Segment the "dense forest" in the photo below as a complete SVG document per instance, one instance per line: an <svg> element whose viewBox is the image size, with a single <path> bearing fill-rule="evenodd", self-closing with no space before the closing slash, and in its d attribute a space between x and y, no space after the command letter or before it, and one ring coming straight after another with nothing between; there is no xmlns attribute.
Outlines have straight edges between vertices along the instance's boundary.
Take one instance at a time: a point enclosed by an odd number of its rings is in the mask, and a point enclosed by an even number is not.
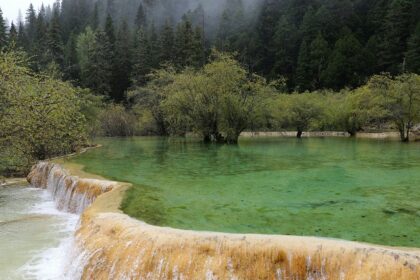
<svg viewBox="0 0 420 280"><path fill-rule="evenodd" d="M237 143L239 135L246 130L294 130L299 138L307 130L339 130L354 135L360 131L377 130L398 130L402 141L409 141L412 132L420 122L420 2L413 0L322 0L218 0L214 1L194 0L96 0L62 0L36 11L30 4L25 17L7 26L0 10L0 158L0 175L18 175L26 172L34 161L71 153L89 145L89 138L100 136L164 135L185 136L192 132L207 142Z"/></svg>
<svg viewBox="0 0 420 280"><path fill-rule="evenodd" d="M205 63L212 47L227 52L234 52L236 57L250 72L258 74L270 80L286 80L287 90L303 92L308 90L353 88L365 84L371 75L385 72L395 75L407 72L420 73L420 2L415 0L298 0L266 0L262 1L242 0L220 0L214 1L192 0L123 0L64 0L36 11L32 5L26 10L26 18L7 27L0 16L0 46L13 45L24 49L32 59L31 68L37 72L55 68L62 72L64 79L72 81L76 85L87 87L118 102L124 100L126 90L135 86L144 85L151 70L169 63L179 69L189 66L198 68Z"/></svg>

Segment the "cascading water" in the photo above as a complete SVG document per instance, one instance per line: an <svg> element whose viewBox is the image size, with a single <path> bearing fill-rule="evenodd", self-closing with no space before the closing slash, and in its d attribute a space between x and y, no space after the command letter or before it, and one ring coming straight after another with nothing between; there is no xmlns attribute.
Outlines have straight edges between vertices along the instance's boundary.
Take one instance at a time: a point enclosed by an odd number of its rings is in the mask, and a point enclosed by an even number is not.
<svg viewBox="0 0 420 280"><path fill-rule="evenodd" d="M33 186L46 189L53 197L57 208L74 213L82 214L74 239L65 239L57 248L41 254L40 261L33 261L36 265L29 263L24 270L27 275L32 275L32 279L270 279L420 279L420 252L416 250L389 248L345 241L305 237L231 234L188 231L152 226L124 215L118 210L126 186L112 182L86 179L71 176L58 165L50 163L40 163L34 167L27 179ZM57 278L29 272L39 271L38 266L47 267L55 267L55 272L50 274ZM59 252L66 257L66 265L55 264L53 255Z"/></svg>
<svg viewBox="0 0 420 280"><path fill-rule="evenodd" d="M36 187L46 189L54 198L58 210L76 214L81 214L94 201L96 197L103 193L110 191L115 185L115 183L106 181L89 179L81 179L77 177L71 176L59 165L46 162L40 162L39 164L35 165L28 177L29 182Z"/></svg>

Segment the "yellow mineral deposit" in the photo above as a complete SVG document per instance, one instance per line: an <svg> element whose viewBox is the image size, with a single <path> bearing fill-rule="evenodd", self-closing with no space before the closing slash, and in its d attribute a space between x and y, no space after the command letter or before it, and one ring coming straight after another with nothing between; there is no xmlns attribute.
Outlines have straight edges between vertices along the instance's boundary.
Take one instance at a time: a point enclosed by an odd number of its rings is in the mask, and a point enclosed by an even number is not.
<svg viewBox="0 0 420 280"><path fill-rule="evenodd" d="M32 185L50 190L56 199L58 207L67 211L82 212L80 226L76 234L76 247L78 266L82 267L81 279L363 279L416 280L420 279L420 249L382 247L361 243L310 237L231 234L189 231L153 226L132 218L120 212L119 208L124 192L130 185L102 180L73 177L58 164L42 162L35 166L27 179Z"/></svg>

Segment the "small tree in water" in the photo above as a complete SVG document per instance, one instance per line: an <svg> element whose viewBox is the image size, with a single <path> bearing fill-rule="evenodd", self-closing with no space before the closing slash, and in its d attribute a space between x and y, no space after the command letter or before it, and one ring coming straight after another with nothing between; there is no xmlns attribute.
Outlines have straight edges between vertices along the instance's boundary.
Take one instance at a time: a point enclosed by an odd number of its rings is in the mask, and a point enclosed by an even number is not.
<svg viewBox="0 0 420 280"><path fill-rule="evenodd" d="M258 119L259 113L264 106L265 95L269 94L270 88L261 77L251 75L235 60L229 55L214 51L212 55L212 61L199 71L188 69L178 74L173 74L173 82L163 88L166 97L162 104L163 111L171 129L171 134L179 134L183 132L192 131L202 136L205 142L228 143L232 144L237 143L240 133Z"/></svg>

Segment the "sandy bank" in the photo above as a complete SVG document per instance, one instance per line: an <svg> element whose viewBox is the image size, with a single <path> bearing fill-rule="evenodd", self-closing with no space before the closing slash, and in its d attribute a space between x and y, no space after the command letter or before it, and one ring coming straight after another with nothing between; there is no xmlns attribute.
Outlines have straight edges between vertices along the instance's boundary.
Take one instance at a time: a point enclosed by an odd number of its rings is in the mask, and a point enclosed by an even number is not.
<svg viewBox="0 0 420 280"><path fill-rule="evenodd" d="M394 279L420 279L420 249L396 248L377 246L355 242L310 237L230 234L181 230L153 226L129 217L118 210L128 184L117 184L103 192L95 192L93 203L83 212L79 229L76 235L78 250L78 259L83 267L82 279ZM45 172L45 165L41 168L35 167L28 181L40 187L53 181L47 182L52 175ZM104 190L103 185L108 183L98 180L79 179L87 183L86 188L99 189ZM52 170L58 174L59 165L49 164ZM72 171L79 172L75 166L70 166ZM68 177L67 171L61 169Z"/></svg>

